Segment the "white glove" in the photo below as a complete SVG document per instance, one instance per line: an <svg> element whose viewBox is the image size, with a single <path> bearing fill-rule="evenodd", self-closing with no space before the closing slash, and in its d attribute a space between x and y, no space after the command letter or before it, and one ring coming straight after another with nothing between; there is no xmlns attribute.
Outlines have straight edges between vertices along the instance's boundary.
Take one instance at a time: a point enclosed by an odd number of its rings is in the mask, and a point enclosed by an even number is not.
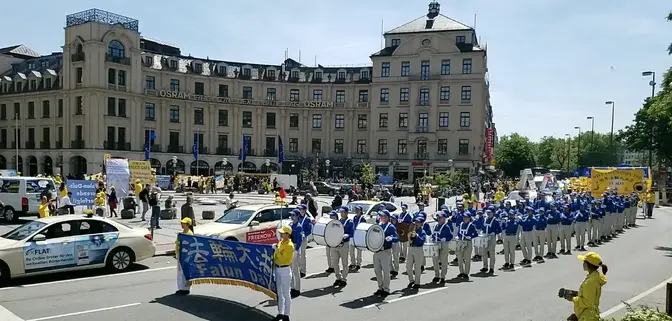
<svg viewBox="0 0 672 321"><path fill-rule="evenodd" d="M386 238L385 236L385 240L388 242L391 242L393 238L392 236L388 236Z"/></svg>
<svg viewBox="0 0 672 321"><path fill-rule="evenodd" d="M442 242L446 242L446 238L441 238L440 241Z"/></svg>
<svg viewBox="0 0 672 321"><path fill-rule="evenodd" d="M273 250L277 250L277 244L273 244L272 246Z"/></svg>
<svg viewBox="0 0 672 321"><path fill-rule="evenodd" d="M349 237L349 235L348 234L344 234L343 237L343 241L347 240Z"/></svg>
<svg viewBox="0 0 672 321"><path fill-rule="evenodd" d="M466 236L467 241L468 240L469 240L473 239L469 236Z"/></svg>

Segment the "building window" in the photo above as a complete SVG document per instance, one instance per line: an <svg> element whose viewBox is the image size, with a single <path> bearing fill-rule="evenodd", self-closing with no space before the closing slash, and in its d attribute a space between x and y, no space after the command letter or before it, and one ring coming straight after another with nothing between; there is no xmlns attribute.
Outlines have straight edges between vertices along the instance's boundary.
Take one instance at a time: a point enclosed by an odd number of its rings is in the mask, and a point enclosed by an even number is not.
<svg viewBox="0 0 672 321"><path fill-rule="evenodd" d="M335 117L335 128L338 129L343 129L344 127L344 114L336 114Z"/></svg>
<svg viewBox="0 0 672 321"><path fill-rule="evenodd" d="M408 126L408 113L399 113L398 127L403 128L407 128Z"/></svg>
<svg viewBox="0 0 672 321"><path fill-rule="evenodd" d="M445 128L449 127L449 113L447 112L440 112L439 115L439 120L438 124L440 128Z"/></svg>
<svg viewBox="0 0 672 321"><path fill-rule="evenodd" d="M50 78L46 78L45 82L45 86L47 89L51 89L52 87L52 79Z"/></svg>
<svg viewBox="0 0 672 321"><path fill-rule="evenodd" d="M46 101L43 101L42 110L42 118L50 118L50 103L48 100L44 100Z"/></svg>
<svg viewBox="0 0 672 321"><path fill-rule="evenodd" d="M196 95L204 95L204 83L200 82L194 82L194 91Z"/></svg>
<svg viewBox="0 0 672 321"><path fill-rule="evenodd" d="M446 139L438 139L437 144L437 154L440 155L447 155L448 151L448 140Z"/></svg>
<svg viewBox="0 0 672 321"><path fill-rule="evenodd" d="M400 88L400 102L408 102L409 100L409 88Z"/></svg>
<svg viewBox="0 0 672 321"><path fill-rule="evenodd" d="M459 155L469 155L469 140L467 139L461 139L459 140L459 144L458 151Z"/></svg>
<svg viewBox="0 0 672 321"><path fill-rule="evenodd" d="M429 121L428 118L428 113L420 113L418 116L418 126L420 127L420 131L425 132L427 132L428 128Z"/></svg>
<svg viewBox="0 0 672 321"><path fill-rule="evenodd" d="M460 127L465 128L470 127L470 112L461 112L460 115Z"/></svg>
<svg viewBox="0 0 672 321"><path fill-rule="evenodd" d="M391 42L391 46L399 46L400 44L400 39L392 39Z"/></svg>
<svg viewBox="0 0 672 321"><path fill-rule="evenodd" d="M466 36L456 36L456 44L462 44L466 42Z"/></svg>
<svg viewBox="0 0 672 321"><path fill-rule="evenodd" d="M342 72L338 72L337 77L337 79L341 80L345 80L346 76L346 73L341 71Z"/></svg>
<svg viewBox="0 0 672 321"><path fill-rule="evenodd" d="M357 139L356 153L359 154L366 154L367 152L366 140L364 139L359 139L358 141Z"/></svg>
<svg viewBox="0 0 672 321"><path fill-rule="evenodd" d="M401 64L401 76L410 76L410 62L408 61L402 61Z"/></svg>
<svg viewBox="0 0 672 321"><path fill-rule="evenodd" d="M120 99L122 98L118 99L118 116L121 117L127 117L126 112L126 99Z"/></svg>
<svg viewBox="0 0 672 321"><path fill-rule="evenodd" d="M266 99L269 101L275 101L276 99L276 88L267 88L267 94Z"/></svg>
<svg viewBox="0 0 672 321"><path fill-rule="evenodd" d="M248 111L243 111L242 118L242 127L245 128L252 128L252 112Z"/></svg>
<svg viewBox="0 0 672 321"><path fill-rule="evenodd" d="M82 67L78 67L77 69L76 67L76 81L79 85L80 84L83 82L83 69Z"/></svg>
<svg viewBox="0 0 672 321"><path fill-rule="evenodd" d="M359 102L368 102L368 94L369 94L368 90L360 90L359 93Z"/></svg>
<svg viewBox="0 0 672 321"><path fill-rule="evenodd" d="M108 97L107 110L107 116L116 116L116 99L113 97Z"/></svg>
<svg viewBox="0 0 672 321"><path fill-rule="evenodd" d="M292 71L291 74L291 78L298 80L299 78L299 71Z"/></svg>
<svg viewBox="0 0 672 321"><path fill-rule="evenodd" d="M218 149L227 149L228 147L228 135L218 135Z"/></svg>
<svg viewBox="0 0 672 321"><path fill-rule="evenodd" d="M194 124L196 124L200 125L204 124L204 119L203 108L194 108Z"/></svg>
<svg viewBox="0 0 672 321"><path fill-rule="evenodd" d="M360 79L368 79L370 78L369 73L369 71L367 70L365 70L360 73Z"/></svg>
<svg viewBox="0 0 672 321"><path fill-rule="evenodd" d="M116 70L112 68L108 69L108 84L113 85L115 85L116 81ZM16 91L20 91L20 88L19 90Z"/></svg>
<svg viewBox="0 0 672 321"><path fill-rule="evenodd" d="M311 149L312 153L321 153L321 139L312 139L311 144Z"/></svg>
<svg viewBox="0 0 672 321"><path fill-rule="evenodd" d="M252 91L252 87L246 86L245 86L243 88L243 99L252 99L253 96Z"/></svg>
<svg viewBox="0 0 672 321"><path fill-rule="evenodd" d="M218 71L219 75L226 76L227 72L227 70L226 66L221 65L223 66L218 66Z"/></svg>
<svg viewBox="0 0 672 321"><path fill-rule="evenodd" d="M289 124L290 128L299 128L299 114L293 113L291 113L289 119Z"/></svg>
<svg viewBox="0 0 672 321"><path fill-rule="evenodd" d="M320 114L314 114L312 117L312 128L317 129L321 128L322 126L322 115Z"/></svg>
<svg viewBox="0 0 672 321"><path fill-rule="evenodd" d="M388 126L388 114L386 113L382 113L380 114L379 115L379 128L387 128Z"/></svg>
<svg viewBox="0 0 672 321"><path fill-rule="evenodd" d="M117 84L120 86L126 86L126 74L124 70L119 70L118 73L118 80Z"/></svg>
<svg viewBox="0 0 672 321"><path fill-rule="evenodd" d="M200 63L195 63L194 66L194 72L198 74L201 74L203 70L203 65Z"/></svg>
<svg viewBox="0 0 672 321"><path fill-rule="evenodd" d="M426 106L429 105L430 100L429 99L430 95L429 88L421 88L420 91L419 95L419 99L418 104L422 106Z"/></svg>
<svg viewBox="0 0 672 321"><path fill-rule="evenodd" d="M111 57L120 58L124 58L125 56L125 50L124 45L120 42L116 40L112 40L108 45L108 53Z"/></svg>
<svg viewBox="0 0 672 321"><path fill-rule="evenodd" d="M171 122L178 123L180 120L179 106L175 105L171 105L169 108L169 121Z"/></svg>
<svg viewBox="0 0 672 321"><path fill-rule="evenodd" d="M388 62L383 62L381 68L381 77L389 77L390 75L390 63Z"/></svg>
<svg viewBox="0 0 672 321"><path fill-rule="evenodd" d="M228 85L221 85L221 83L218 87L218 96L221 97L228 97Z"/></svg>
<svg viewBox="0 0 672 321"><path fill-rule="evenodd" d="M407 143L406 139L400 139L398 140L397 149L397 153L400 155L406 155L407 153Z"/></svg>
<svg viewBox="0 0 672 321"><path fill-rule="evenodd" d="M440 87L440 99L441 103L449 103L450 97L450 87L448 86L442 86L444 87Z"/></svg>
<svg viewBox="0 0 672 321"><path fill-rule="evenodd" d="M14 120L21 119L20 104L21 103L14 103L14 111L13 109L14 115ZM78 97L79 99L79 96Z"/></svg>
<svg viewBox="0 0 672 321"><path fill-rule="evenodd" d="M299 93L300 95L299 89L290 89L290 101L294 102L298 102L300 98L299 97Z"/></svg>
<svg viewBox="0 0 672 321"><path fill-rule="evenodd" d="M37 84L36 80L30 80L30 90L36 90L37 88Z"/></svg>
<svg viewBox="0 0 672 321"><path fill-rule="evenodd" d="M276 126L276 113L272 112L268 112L270 113L266 113L266 128L275 128Z"/></svg>
<svg viewBox="0 0 672 321"><path fill-rule="evenodd" d="M367 127L367 115L365 114L358 114L358 119L357 123L358 129L366 129Z"/></svg>
<svg viewBox="0 0 672 321"><path fill-rule="evenodd" d="M428 80L430 76L430 61L426 60L422 60L424 61L421 61L421 80Z"/></svg>
<svg viewBox="0 0 672 321"><path fill-rule="evenodd" d="M175 79L171 79L170 82L170 90L175 92L179 92L180 88L180 84L179 80Z"/></svg>
<svg viewBox="0 0 672 321"><path fill-rule="evenodd" d="M75 115L83 115L83 97L81 96L76 96L75 111Z"/></svg>
<svg viewBox="0 0 672 321"><path fill-rule="evenodd" d="M336 93L336 103L344 103L345 101L345 91L343 90L337 90Z"/></svg>
<svg viewBox="0 0 672 321"><path fill-rule="evenodd" d="M321 72L315 72L314 77L315 80L319 80L323 79L323 73Z"/></svg>
<svg viewBox="0 0 672 321"><path fill-rule="evenodd" d="M146 56L145 58L145 62L148 66L152 66L153 64L153 57L151 56Z"/></svg>
<svg viewBox="0 0 672 321"><path fill-rule="evenodd" d="M427 157L427 144L428 144L427 140L423 139L417 142L417 150L416 148L417 153L423 157Z"/></svg>
<svg viewBox="0 0 672 321"><path fill-rule="evenodd" d="M249 68L244 68L242 74L242 76L246 78L250 78L251 76L251 69Z"/></svg>
<svg viewBox="0 0 672 321"><path fill-rule="evenodd" d="M465 74L471 74L472 72L472 59L470 58L465 58L464 60L463 58L462 73Z"/></svg>
<svg viewBox="0 0 672 321"><path fill-rule="evenodd" d="M462 86L461 91L461 99L462 103L470 103L471 101L471 86Z"/></svg>
<svg viewBox="0 0 672 321"><path fill-rule="evenodd" d="M322 101L322 89L316 89L314 90L313 91L313 98L312 96L313 101Z"/></svg>
<svg viewBox="0 0 672 321"><path fill-rule="evenodd" d="M64 100L62 99L58 99L57 110L57 118L61 118L63 117L64 109Z"/></svg>
<svg viewBox="0 0 672 321"><path fill-rule="evenodd" d="M298 138L290 138L289 141L289 152L296 153L298 152Z"/></svg>
<svg viewBox="0 0 672 321"><path fill-rule="evenodd" d="M148 121L154 121L155 119L155 105L152 103L146 103L145 106L145 120Z"/></svg>
<svg viewBox="0 0 672 321"><path fill-rule="evenodd" d="M344 152L344 140L342 139L335 139L334 142L334 153L337 154L343 154Z"/></svg>
<svg viewBox="0 0 672 321"><path fill-rule="evenodd" d="M387 145L387 139L379 139L378 142L378 154L387 154L388 150Z"/></svg>
<svg viewBox="0 0 672 321"><path fill-rule="evenodd" d="M146 76L145 89L155 90L155 77L153 76Z"/></svg>
<svg viewBox="0 0 672 321"><path fill-rule="evenodd" d="M221 109L219 110L218 111L218 125L221 126L228 126L228 110L225 110Z"/></svg>
<svg viewBox="0 0 672 321"><path fill-rule="evenodd" d="M177 60L170 60L169 63L170 68L175 70L176 68L177 70L178 66Z"/></svg>
<svg viewBox="0 0 672 321"><path fill-rule="evenodd" d="M383 104L388 104L389 102L389 88L381 88L380 93L380 103Z"/></svg>
<svg viewBox="0 0 672 321"><path fill-rule="evenodd" d="M450 75L450 70L451 68L450 59L446 59L441 61L441 75Z"/></svg>

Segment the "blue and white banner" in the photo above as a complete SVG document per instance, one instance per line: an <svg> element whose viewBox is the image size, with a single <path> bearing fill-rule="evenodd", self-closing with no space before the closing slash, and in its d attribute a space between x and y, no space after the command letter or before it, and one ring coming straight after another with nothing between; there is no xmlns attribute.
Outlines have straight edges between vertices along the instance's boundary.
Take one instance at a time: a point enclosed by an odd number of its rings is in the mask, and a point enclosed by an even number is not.
<svg viewBox="0 0 672 321"><path fill-rule="evenodd" d="M177 254L185 278L191 285L204 284L235 285L248 288L265 294L274 299L278 298L273 278L273 257L274 251L271 245L257 244L237 242L192 235L178 234L179 250Z"/></svg>
<svg viewBox="0 0 672 321"><path fill-rule="evenodd" d="M67 187L68 191L72 193L71 202L75 205L93 205L96 193L96 189L97 181L93 180L67 180Z"/></svg>
<svg viewBox="0 0 672 321"><path fill-rule="evenodd" d="M125 159L121 159L111 158L107 159L106 166L106 177L107 191L109 194L111 186L114 186L117 192L117 196L121 198L129 194L130 173L129 162Z"/></svg>
<svg viewBox="0 0 672 321"><path fill-rule="evenodd" d="M11 177L16 177L17 175L17 171L14 169L9 169L5 170L0 170L0 176Z"/></svg>
<svg viewBox="0 0 672 321"><path fill-rule="evenodd" d="M162 189L169 189L170 185L170 180L171 176L169 175L156 175L156 184Z"/></svg>

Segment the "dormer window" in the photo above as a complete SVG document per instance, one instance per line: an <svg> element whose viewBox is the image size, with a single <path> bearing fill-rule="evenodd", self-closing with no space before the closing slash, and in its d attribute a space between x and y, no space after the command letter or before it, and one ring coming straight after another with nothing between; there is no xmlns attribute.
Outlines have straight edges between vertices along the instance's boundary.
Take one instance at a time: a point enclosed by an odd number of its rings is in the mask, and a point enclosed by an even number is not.
<svg viewBox="0 0 672 321"><path fill-rule="evenodd" d="M221 75L226 75L226 66L222 66L224 65L218 67L218 73Z"/></svg>
<svg viewBox="0 0 672 321"><path fill-rule="evenodd" d="M146 56L145 59L146 64L150 66L154 65L153 64L153 57L149 56Z"/></svg>
<svg viewBox="0 0 672 321"><path fill-rule="evenodd" d="M202 73L203 69L203 65L200 63L195 63L194 66L194 72L196 73L200 73L198 74Z"/></svg>
<svg viewBox="0 0 672 321"><path fill-rule="evenodd" d="M369 71L367 70L365 70L361 72L360 78L363 79L369 79Z"/></svg>
<svg viewBox="0 0 672 321"><path fill-rule="evenodd" d="M298 79L299 77L299 71L292 71L291 74L291 78Z"/></svg>
<svg viewBox="0 0 672 321"><path fill-rule="evenodd" d="M313 78L318 79L323 79L323 73L321 72L315 72L315 77Z"/></svg>
<svg viewBox="0 0 672 321"><path fill-rule="evenodd" d="M391 44L393 46L399 46L400 44L400 39L392 39Z"/></svg>
<svg viewBox="0 0 672 321"><path fill-rule="evenodd" d="M23 85L22 87L23 83L19 81L20 82L16 82L16 91L18 92L22 91L23 87Z"/></svg>
<svg viewBox="0 0 672 321"><path fill-rule="evenodd" d="M345 79L346 77L346 73L341 71L342 72L338 72L338 79Z"/></svg>
<svg viewBox="0 0 672 321"><path fill-rule="evenodd" d="M46 78L45 81L45 88L50 89L52 86L52 79L50 78Z"/></svg>
<svg viewBox="0 0 672 321"><path fill-rule="evenodd" d="M456 36L456 43L458 44L462 44L466 42L466 37L464 36Z"/></svg>
<svg viewBox="0 0 672 321"><path fill-rule="evenodd" d="M33 90L37 89L37 81L35 80L30 80L30 89Z"/></svg>
<svg viewBox="0 0 672 321"><path fill-rule="evenodd" d="M30 70L36 69L35 68L35 64L34 62L30 62L27 64L27 68Z"/></svg>
<svg viewBox="0 0 672 321"><path fill-rule="evenodd" d="M42 68L48 68L49 66L49 61L47 60L43 60L41 63Z"/></svg>
<svg viewBox="0 0 672 321"><path fill-rule="evenodd" d="M243 71L243 76L246 77L251 77L251 68L244 68Z"/></svg>
<svg viewBox="0 0 672 321"><path fill-rule="evenodd" d="M270 69L266 70L267 77L270 78L275 78L276 76L276 71L273 69Z"/></svg>
<svg viewBox="0 0 672 321"><path fill-rule="evenodd" d="M179 68L178 67L178 64L176 60L170 60L169 64L170 68L175 69Z"/></svg>

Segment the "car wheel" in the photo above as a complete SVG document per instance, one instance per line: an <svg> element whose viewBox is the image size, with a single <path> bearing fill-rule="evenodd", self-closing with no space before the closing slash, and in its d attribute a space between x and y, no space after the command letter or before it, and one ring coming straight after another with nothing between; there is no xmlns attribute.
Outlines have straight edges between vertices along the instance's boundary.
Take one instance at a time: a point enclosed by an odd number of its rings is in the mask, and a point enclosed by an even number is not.
<svg viewBox="0 0 672 321"><path fill-rule="evenodd" d="M4 210L4 219L8 222L14 222L18 221L18 215L17 215L12 207L6 207Z"/></svg>
<svg viewBox="0 0 672 321"><path fill-rule="evenodd" d="M332 190L329 191L329 196L334 196L335 194L336 193Z"/></svg>
<svg viewBox="0 0 672 321"><path fill-rule="evenodd" d="M107 260L107 267L112 270L119 272L125 271L130 267L133 262L133 256L129 249L122 248L120 249L116 249L111 252Z"/></svg>
<svg viewBox="0 0 672 321"><path fill-rule="evenodd" d="M0 286L4 286L8 285L11 279L11 274L9 268L5 262L1 261L0 262Z"/></svg>

